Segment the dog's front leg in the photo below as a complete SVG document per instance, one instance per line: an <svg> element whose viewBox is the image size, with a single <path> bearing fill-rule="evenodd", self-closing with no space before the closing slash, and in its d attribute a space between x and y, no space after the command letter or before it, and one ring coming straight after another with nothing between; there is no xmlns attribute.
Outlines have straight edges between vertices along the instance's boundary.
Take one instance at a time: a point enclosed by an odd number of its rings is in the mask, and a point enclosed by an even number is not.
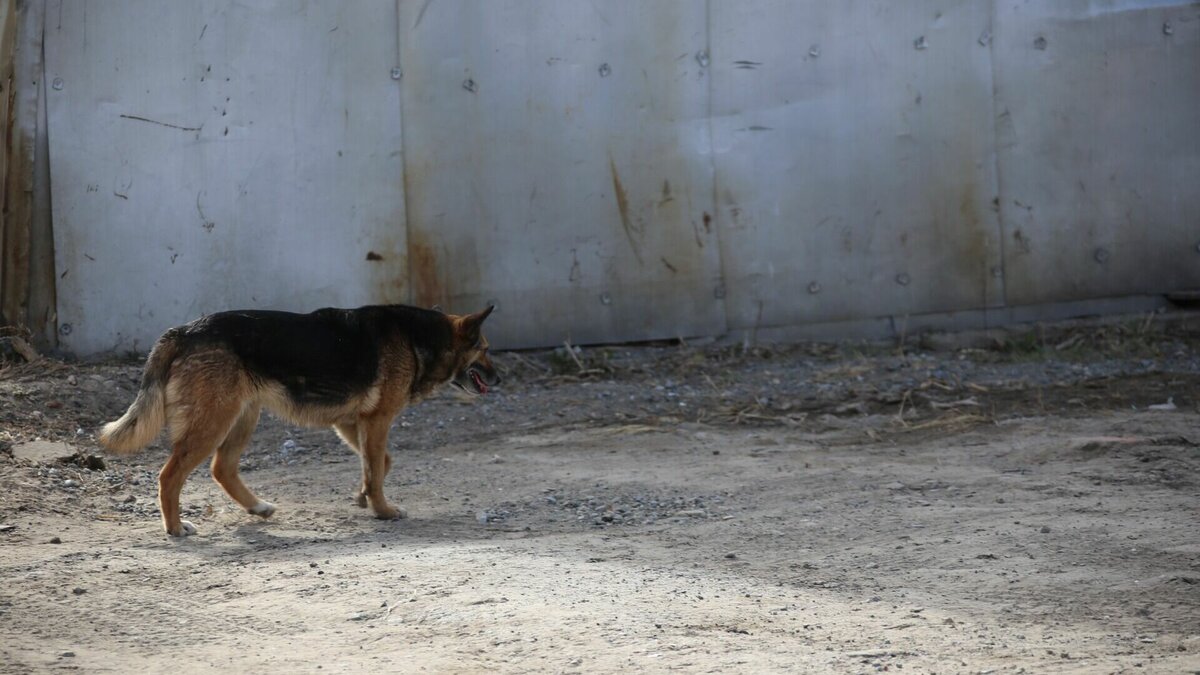
<svg viewBox="0 0 1200 675"><path fill-rule="evenodd" d="M390 468L391 463L387 447L387 439L391 419L381 417L361 418L357 424L359 435L359 446L362 456L364 480L364 489L367 500L376 516L381 519L394 519L407 517L405 511L388 504L383 492L383 481Z"/></svg>

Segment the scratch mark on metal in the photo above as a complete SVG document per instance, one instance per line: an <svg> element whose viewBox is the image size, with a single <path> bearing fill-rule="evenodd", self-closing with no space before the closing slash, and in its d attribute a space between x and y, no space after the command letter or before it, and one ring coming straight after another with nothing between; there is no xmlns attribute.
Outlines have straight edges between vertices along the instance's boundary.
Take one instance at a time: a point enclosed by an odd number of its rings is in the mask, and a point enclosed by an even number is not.
<svg viewBox="0 0 1200 675"><path fill-rule="evenodd" d="M619 177L618 171L613 160L610 155L610 171L618 209L623 229L633 251L640 265L644 263L637 245L629 215L628 197Z"/></svg>
<svg viewBox="0 0 1200 675"><path fill-rule="evenodd" d="M199 215L202 222L202 226L207 232L211 232L216 223L208 220L201 207L201 191L198 191L196 198L196 207Z"/></svg>
<svg viewBox="0 0 1200 675"><path fill-rule="evenodd" d="M573 260L568 279L570 283L577 281L581 278L581 273L580 264L577 257L577 249L571 249Z"/></svg>
<svg viewBox="0 0 1200 675"><path fill-rule="evenodd" d="M678 272L677 268L673 265L664 257L660 257L660 261L674 274Z"/></svg>
<svg viewBox="0 0 1200 675"><path fill-rule="evenodd" d="M185 127L133 115L121 114L119 117L132 120L145 122L161 126L187 131L194 131L199 132L202 127Z"/></svg>
<svg viewBox="0 0 1200 675"><path fill-rule="evenodd" d="M420 10L413 26L414 31L418 27L422 20L428 8L432 4L433 0L425 0Z"/></svg>
<svg viewBox="0 0 1200 675"><path fill-rule="evenodd" d="M207 29L207 25L206 23L203 27L201 32L197 40L197 42L198 42L203 39L204 36Z"/></svg>

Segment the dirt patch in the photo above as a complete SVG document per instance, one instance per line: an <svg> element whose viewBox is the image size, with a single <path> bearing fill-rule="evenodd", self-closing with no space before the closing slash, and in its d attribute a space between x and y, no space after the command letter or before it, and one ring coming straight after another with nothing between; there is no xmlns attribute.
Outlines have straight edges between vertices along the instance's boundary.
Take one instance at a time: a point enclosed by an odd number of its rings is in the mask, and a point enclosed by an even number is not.
<svg viewBox="0 0 1200 675"><path fill-rule="evenodd" d="M241 513L200 470L184 490L185 515L201 534L178 542L163 536L155 502L155 475L167 452L161 443L132 458L104 457L105 467L21 454L32 440L64 442L83 459L97 452L91 434L132 400L140 369L133 361L83 365L46 362L0 372L0 512L0 671L68 670L408 671L615 672L674 669L697 672L872 672L895 669L946 672L1187 672L1200 669L1200 398L1200 363L1193 335L1160 335L1115 345L1089 335L1066 347L903 353L888 349L811 346L753 350L677 346L583 350L499 355L508 372L503 392L476 402L441 396L405 413L394 428L388 494L413 516L404 522L379 522L351 504L359 466L332 434L264 420L242 465L247 484L280 508L269 522Z"/></svg>

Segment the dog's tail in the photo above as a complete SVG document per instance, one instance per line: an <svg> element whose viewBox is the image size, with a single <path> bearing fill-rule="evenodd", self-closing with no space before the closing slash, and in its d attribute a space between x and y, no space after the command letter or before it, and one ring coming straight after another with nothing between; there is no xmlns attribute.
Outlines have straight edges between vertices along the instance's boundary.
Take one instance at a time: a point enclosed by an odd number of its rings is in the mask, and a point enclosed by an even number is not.
<svg viewBox="0 0 1200 675"><path fill-rule="evenodd" d="M99 443L114 453L129 454L136 452L151 442L166 423L166 409L165 390L170 367L179 350L179 333L173 329L166 333L157 341L148 358L144 370L140 389L134 401L122 417L105 425L99 436Z"/></svg>

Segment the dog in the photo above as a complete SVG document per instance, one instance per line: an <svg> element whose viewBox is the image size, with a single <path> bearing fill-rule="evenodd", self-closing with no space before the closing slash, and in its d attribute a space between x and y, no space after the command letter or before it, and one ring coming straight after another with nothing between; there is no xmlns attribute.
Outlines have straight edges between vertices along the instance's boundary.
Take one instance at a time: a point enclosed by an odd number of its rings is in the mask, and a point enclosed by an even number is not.
<svg viewBox="0 0 1200 675"><path fill-rule="evenodd" d="M275 505L259 499L240 479L237 467L264 407L290 422L305 426L330 426L361 459L362 480L355 502L382 519L405 518L405 511L388 503L383 492L383 480L392 465L388 449L388 431L397 413L448 383L473 396L484 395L501 380L491 360L481 326L495 307L463 316L403 305L376 305L352 309L324 308L307 314L262 310L229 311L212 314L164 332L148 355L138 395L122 417L102 427L99 443L117 454L132 454L148 444L168 425L173 452L159 474L159 502L164 529L172 538L196 534L196 526L180 518L179 496L188 475L211 455L211 475L224 491L251 514L265 518L275 513Z"/></svg>

